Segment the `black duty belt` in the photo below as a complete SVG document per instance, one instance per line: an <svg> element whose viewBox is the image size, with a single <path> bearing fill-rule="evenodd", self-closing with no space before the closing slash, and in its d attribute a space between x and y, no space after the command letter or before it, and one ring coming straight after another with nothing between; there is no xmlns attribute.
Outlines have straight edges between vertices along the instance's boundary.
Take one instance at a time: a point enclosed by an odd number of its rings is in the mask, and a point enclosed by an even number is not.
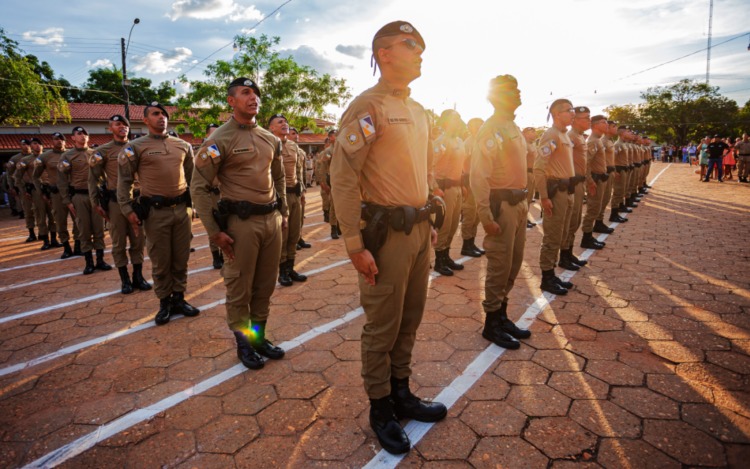
<svg viewBox="0 0 750 469"><path fill-rule="evenodd" d="M71 191L74 194L78 194L87 195L89 194L89 190L87 189L80 189L72 188Z"/></svg>
<svg viewBox="0 0 750 469"><path fill-rule="evenodd" d="M609 179L609 174L607 173L591 173L591 175L592 179L596 182L605 182Z"/></svg>
<svg viewBox="0 0 750 469"><path fill-rule="evenodd" d="M46 186L46 187L49 192L50 193L54 194L58 194L60 192L58 187L57 186L49 185L43 185L43 187Z"/></svg>
<svg viewBox="0 0 750 469"><path fill-rule="evenodd" d="M225 199L221 199L218 204L220 212L236 215L241 219L244 220L254 215L265 215L271 213L279 208L279 203L278 201L268 204L257 204L246 201L232 201Z"/></svg>
<svg viewBox="0 0 750 469"><path fill-rule="evenodd" d="M429 220L432 213L432 208L431 203L419 208L406 206L394 207L386 207L370 203L362 203L361 219L365 221L370 221L379 212L384 212L391 228L397 231L406 231L407 226L410 232L413 225Z"/></svg>
<svg viewBox="0 0 750 469"><path fill-rule="evenodd" d="M290 187L286 186L286 194L293 194L299 196L301 196L302 192L302 188L300 183L298 183L294 186Z"/></svg>
<svg viewBox="0 0 750 469"><path fill-rule="evenodd" d="M524 188L525 189L490 189L490 203L498 203L503 201L507 202L511 205L514 206L527 199L528 190Z"/></svg>
<svg viewBox="0 0 750 469"><path fill-rule="evenodd" d="M184 193L176 197L168 197L156 195L157 196L141 196L140 199L141 204L158 209L165 208L171 208L181 204L187 204L190 200L190 195L188 191L185 191Z"/></svg>
<svg viewBox="0 0 750 469"><path fill-rule="evenodd" d="M617 172L624 172L628 171L628 166L625 165L625 166L618 165L615 167Z"/></svg>
<svg viewBox="0 0 750 469"><path fill-rule="evenodd" d="M450 179L443 178L445 179L437 179L438 186L439 186L441 190L445 190L449 189L453 187L458 187L462 185L460 179L456 180Z"/></svg>
<svg viewBox="0 0 750 469"><path fill-rule="evenodd" d="M571 185L575 186L585 181L586 177L582 175L577 175L571 178L570 177L570 181Z"/></svg>
<svg viewBox="0 0 750 469"><path fill-rule="evenodd" d="M31 194L35 189L35 187L33 183L24 183L24 187L27 194Z"/></svg>
<svg viewBox="0 0 750 469"><path fill-rule="evenodd" d="M209 187L208 191L213 194L218 196L219 194L220 196L220 190L218 186L211 186L213 187Z"/></svg>
<svg viewBox="0 0 750 469"><path fill-rule="evenodd" d="M616 171L616 166L607 166L606 172L609 174Z"/></svg>
<svg viewBox="0 0 750 469"><path fill-rule="evenodd" d="M637 168L640 168L642 164L640 163L633 163L633 166Z"/></svg>

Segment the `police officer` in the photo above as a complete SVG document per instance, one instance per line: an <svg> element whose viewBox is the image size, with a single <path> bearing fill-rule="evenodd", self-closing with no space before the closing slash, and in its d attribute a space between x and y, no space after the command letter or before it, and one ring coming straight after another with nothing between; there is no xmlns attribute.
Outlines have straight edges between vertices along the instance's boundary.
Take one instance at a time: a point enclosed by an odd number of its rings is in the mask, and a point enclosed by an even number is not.
<svg viewBox="0 0 750 469"><path fill-rule="evenodd" d="M607 172L609 176L605 190L606 191L600 213L596 221L601 221L604 226L603 219L606 206L610 205L610 213L609 222L625 223L629 219L619 216L619 207L614 195L615 186L620 183L621 174L617 169L616 161L617 161L616 155L617 151L615 138L619 135L618 123L614 121L608 120L608 129L605 137L602 138L605 148L605 152L607 163Z"/></svg>
<svg viewBox="0 0 750 469"><path fill-rule="evenodd" d="M12 209L12 215L16 215L20 220L25 218L23 207L23 192L17 187L14 175L18 161L24 156L31 153L30 142L28 139L21 139L19 142L20 149L21 151L11 157L6 165L6 175L7 183L10 188L9 194L12 201L11 207ZM34 234L34 240L36 240L36 236Z"/></svg>
<svg viewBox="0 0 750 469"><path fill-rule="evenodd" d="M609 177L607 170L606 151L605 144L603 140L608 128L606 117L602 115L597 115L591 118L591 134L587 140L586 185L588 190L586 200L586 213L583 219L582 226L583 237L581 243L582 248L600 249L598 241L593 237L593 233L597 227L600 232L610 233L615 230L604 225L598 227L597 223L603 225L597 218L602 211L602 205Z"/></svg>
<svg viewBox="0 0 750 469"><path fill-rule="evenodd" d="M218 270L222 268L224 261L221 249L209 239L209 245L213 260L212 264L213 268ZM220 199L220 190L218 186L218 181L213 181L212 185L209 189L209 191L215 204L217 204ZM206 137L203 142L209 139L215 130L219 128L218 124L212 123L207 125L206 130ZM210 216L208 213L206 216Z"/></svg>
<svg viewBox="0 0 750 469"><path fill-rule="evenodd" d="M62 198L58 186L58 165L62 156L66 151L65 137L60 132L55 132L52 136L53 148L41 154L35 167L33 177L36 189L42 196L46 205L50 207L54 217L56 229L62 244L57 243L55 231L50 231L50 247L63 247L64 249L61 260L73 255L69 241L69 233L67 227L68 216L71 212L62 202ZM75 219L72 224L75 228ZM76 228L75 235L79 234Z"/></svg>
<svg viewBox="0 0 750 469"><path fill-rule="evenodd" d="M473 257L478 257L486 253L485 251L476 246L475 241L479 219L477 213L476 202L470 184L470 171L472 159L472 154L475 143L476 136L484 121L480 118L472 118L467 123L467 128L470 135L464 140L465 154L465 159L463 164L462 177L462 185L464 193L461 209L461 231L463 242L461 253L463 255Z"/></svg>
<svg viewBox="0 0 750 469"><path fill-rule="evenodd" d="M750 139L747 133L743 133L742 140L735 142L735 150L737 154L738 166L738 182L743 183L748 183L748 176L750 176Z"/></svg>
<svg viewBox="0 0 750 469"><path fill-rule="evenodd" d="M301 210L301 203L304 192L304 186L302 173L304 172L304 157L300 156L299 148L289 137L289 125L285 115L275 114L269 120L267 128L272 133L281 141L282 157L285 173L285 188L288 211L287 227L283 230L279 271L279 283L283 286L291 286L293 281L302 282L306 281L307 277L295 271L294 264L301 226L302 215Z"/></svg>
<svg viewBox="0 0 750 469"><path fill-rule="evenodd" d="M325 221L329 222L331 227L331 239L339 239L340 231L337 219L334 202L330 195L331 190L330 175L330 167L337 135L335 129L328 132L328 144L319 155L318 180L321 187L321 196L323 200L324 217Z"/></svg>
<svg viewBox="0 0 750 469"><path fill-rule="evenodd" d="M563 281L555 275L554 267L557 263L562 242L566 238L573 202L574 187L571 181L575 174L573 159L573 145L567 133L567 127L572 124L576 111L568 99L558 99L550 105L549 115L553 118L553 125L542 136L539 143L539 152L534 168L535 181L540 195L542 209L544 213L543 238L540 253L540 265L542 272L541 290L558 295L564 295L574 286L571 282Z"/></svg>
<svg viewBox="0 0 750 469"><path fill-rule="evenodd" d="M141 229L137 234L123 213L117 201L118 161L118 156L128 142L128 137L130 126L129 122L123 115L114 115L109 118L109 130L112 134L113 140L97 148L89 160L90 167L88 184L91 203L99 215L109 222L109 233L112 240L112 254L121 279L121 293L128 294L134 292L134 287L143 291L151 290L152 286L144 279L142 273L143 255L145 239ZM129 251L130 260L133 265L132 283L127 267L128 261L126 248L129 241L130 247Z"/></svg>
<svg viewBox="0 0 750 469"><path fill-rule="evenodd" d="M526 159L527 183L527 206L530 209L533 198L536 188L533 169L534 163L538 154L538 150L535 142L537 137L536 130L532 127L527 127L523 129L522 134L525 140L527 149ZM526 225L527 229L533 228L537 224L528 219L527 220Z"/></svg>
<svg viewBox="0 0 750 469"><path fill-rule="evenodd" d="M616 174L614 183L612 199L612 214L627 213L632 213L632 208L626 205L626 193L628 181L629 165L629 157L630 147L627 141L629 138L630 130L629 126L621 125L617 129L618 139L614 145ZM609 221L617 221L611 216Z"/></svg>
<svg viewBox="0 0 750 469"><path fill-rule="evenodd" d="M381 70L381 77L377 85L365 91L352 102L341 118L341 139L335 147L332 165L332 193L341 223L345 245L354 266L359 273L360 296L366 319L362 334L362 373L365 389L370 401L370 424L383 448L395 454L409 452L410 441L398 422L400 417L432 422L445 418L447 410L443 404L423 402L409 390L412 350L425 305L429 273L431 228L428 219L429 172L431 147L429 134L430 126L424 108L410 97L409 83L421 75L421 57L425 44L419 32L408 22L396 21L383 26L374 36L372 50L375 63ZM359 225L364 214L366 223L365 232L370 234L374 228L380 235L378 240L365 246ZM391 219L396 223L398 213L410 214L403 224L386 222Z"/></svg>
<svg viewBox="0 0 750 469"><path fill-rule="evenodd" d="M41 139L34 137L28 141L28 152L24 153L26 149L22 142L22 156L17 160L13 176L15 185L22 203L22 212L24 216L29 235L25 242L32 242L38 239L35 233L36 219L33 197L34 186L31 176L33 169L33 162L41 151ZM37 148L37 153L33 154L33 148Z"/></svg>
<svg viewBox="0 0 750 469"><path fill-rule="evenodd" d="M303 162L303 172L302 172L304 181L302 194L300 198L301 213L300 231L304 225L305 213L305 207L306 203L305 196L306 188L311 186L312 168L313 166L312 159L307 157L305 151L300 148L298 144L299 140L299 134L296 128L290 126L290 134L289 138L297 145L298 152ZM312 248L311 244L306 242L302 237L301 234L297 243L297 249Z"/></svg>
<svg viewBox="0 0 750 469"><path fill-rule="evenodd" d="M444 132L435 140L434 149L434 176L437 187L433 188L433 193L445 200L445 220L438 233L438 241L434 251L436 256L434 270L442 275L452 276L454 270L463 270L464 266L453 261L449 255L450 245L458 227L462 202L462 179L461 174L465 157L465 148L463 142L458 136L463 124L458 113L453 110L444 110L437 124Z"/></svg>
<svg viewBox="0 0 750 469"><path fill-rule="evenodd" d="M282 245L282 229L286 228L286 182L280 140L257 124L256 118L260 105L261 93L256 83L247 78L237 78L229 84L227 101L233 110L232 118L220 127L198 150L191 191L199 213L213 213L214 217L200 217L210 238L225 253L225 261L222 271L227 292L226 304L227 322L236 339L238 358L247 368L258 369L264 366L263 356L272 359L281 359L286 352L266 339L266 327L269 314L270 299L275 287ZM218 180L222 198L216 208L207 190L214 179Z"/></svg>
<svg viewBox="0 0 750 469"><path fill-rule="evenodd" d="M35 221L39 231L38 237L43 243L41 250L47 250L51 248L50 241L50 232L56 238L56 229L51 204L48 198L43 197L41 190L41 185L37 185L34 175L36 170L42 171L42 164L40 157L43 152L43 147L40 140L32 141L32 154L21 160L26 162L26 167L23 176L24 183L29 185L27 191L31 196L33 205ZM47 174L42 174L45 185L47 182ZM59 243L55 242L56 247L61 247Z"/></svg>
<svg viewBox="0 0 750 469"><path fill-rule="evenodd" d="M184 296L187 286L187 267L189 257L192 225L190 199L188 188L192 175L193 165L193 151L191 146L183 140L168 135L167 130L169 115L166 109L156 101L144 107L144 121L149 131L148 135L129 142L118 155L117 199L122 212L128 219L136 235L140 235L140 224L145 231L147 249L151 260L155 294L160 299L160 308L155 317L155 323L160 326L169 322L171 314L180 313L186 316L196 316L200 311L185 301ZM137 174L141 186L140 197L134 201L133 186Z"/></svg>
<svg viewBox="0 0 750 469"><path fill-rule="evenodd" d="M530 337L531 333L516 326L507 316L508 297L522 264L526 237L526 223L528 214L526 158L527 154L526 141L514 120L514 112L521 105L521 101L516 79L509 75L501 75L491 80L488 98L495 111L480 129L473 151L471 173L471 185L474 190L478 208L478 213L486 234L484 241L487 258L487 271L485 281L485 298L483 305L486 317L482 336L500 346L509 349L517 349L521 346L517 339Z"/></svg>

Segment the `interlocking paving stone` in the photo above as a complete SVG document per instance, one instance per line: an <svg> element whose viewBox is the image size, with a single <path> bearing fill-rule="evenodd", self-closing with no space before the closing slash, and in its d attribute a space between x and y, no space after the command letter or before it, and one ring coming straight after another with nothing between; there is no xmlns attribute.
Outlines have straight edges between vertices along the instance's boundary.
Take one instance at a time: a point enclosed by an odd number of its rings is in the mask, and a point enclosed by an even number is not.
<svg viewBox="0 0 750 469"><path fill-rule="evenodd" d="M495 437L491 438L483 438L473 450L469 460L473 467L480 468L515 467L545 467L548 462L548 458L528 443L517 437Z"/></svg>
<svg viewBox="0 0 750 469"><path fill-rule="evenodd" d="M660 420L645 420L643 428L643 439L655 447L683 464L691 465L722 466L726 465L726 458L721 444L710 436L685 422Z"/></svg>
<svg viewBox="0 0 750 469"><path fill-rule="evenodd" d="M597 461L605 467L610 468L620 468L624 469L631 468L668 469L679 469L682 465L676 461L642 440L634 440L623 438L604 438L598 450Z"/></svg>
<svg viewBox="0 0 750 469"><path fill-rule="evenodd" d="M549 457L554 459L575 457L587 450L591 453L596 444L597 436L583 428L568 417L550 417L546 418L533 419L523 433L525 439L543 452Z"/></svg>

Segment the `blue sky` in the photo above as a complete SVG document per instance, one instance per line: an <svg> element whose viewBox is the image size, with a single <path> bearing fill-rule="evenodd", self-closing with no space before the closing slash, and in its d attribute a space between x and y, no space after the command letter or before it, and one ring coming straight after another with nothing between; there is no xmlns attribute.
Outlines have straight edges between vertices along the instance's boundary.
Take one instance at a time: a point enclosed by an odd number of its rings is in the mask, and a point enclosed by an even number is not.
<svg viewBox="0 0 750 469"><path fill-rule="evenodd" d="M149 78L158 83L187 73L188 78L199 79L205 66L217 59L230 59L234 53L231 45L234 34L262 34L281 37L281 49L301 63L346 79L354 96L376 82L369 67L371 37L385 23L399 18L413 23L426 39L422 77L413 83L413 97L436 112L455 107L465 119L487 116L492 112L484 97L491 77L509 72L518 78L524 104L518 111L519 125L544 125L548 101L564 96L597 112L609 104L638 103L640 92L651 86L667 85L683 78L706 80L706 51L644 73L636 73L706 47L709 0L530 0L512 2L421 0L340 1L326 0L258 1L238 0L146 0L62 4L49 0L36 0L30 3L14 2L3 5L3 29L27 51L50 63L58 75L63 75L75 85L83 84L91 67L120 65L120 37L126 37L135 16L142 20L133 30L127 62L129 75ZM714 0L713 41L714 45L745 33L743 37L712 48L711 84L720 86L721 92L742 105L750 99L750 27L750 11L745 0ZM329 108L330 112L339 117L343 109Z"/></svg>

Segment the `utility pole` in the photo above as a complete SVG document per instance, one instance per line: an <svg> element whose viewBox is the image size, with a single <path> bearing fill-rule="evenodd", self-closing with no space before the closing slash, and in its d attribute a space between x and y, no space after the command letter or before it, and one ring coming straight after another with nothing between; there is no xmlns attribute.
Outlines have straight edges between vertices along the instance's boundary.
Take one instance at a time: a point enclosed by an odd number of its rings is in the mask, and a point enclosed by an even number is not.
<svg viewBox="0 0 750 469"><path fill-rule="evenodd" d="M710 62L711 58L712 36L712 29L713 7L713 0L710 0L709 23L708 34L707 55L706 78L706 84L709 85L710 75Z"/></svg>
<svg viewBox="0 0 750 469"><path fill-rule="evenodd" d="M130 81L127 78L126 59L129 46L130 38L132 34L133 29L136 25L140 23L140 18L135 18L129 32L127 43L125 42L125 38L121 38L121 46L122 68L122 76L123 74L122 86L124 91L125 101L125 117L128 121L130 120L129 109L129 97L128 86L130 85Z"/></svg>

